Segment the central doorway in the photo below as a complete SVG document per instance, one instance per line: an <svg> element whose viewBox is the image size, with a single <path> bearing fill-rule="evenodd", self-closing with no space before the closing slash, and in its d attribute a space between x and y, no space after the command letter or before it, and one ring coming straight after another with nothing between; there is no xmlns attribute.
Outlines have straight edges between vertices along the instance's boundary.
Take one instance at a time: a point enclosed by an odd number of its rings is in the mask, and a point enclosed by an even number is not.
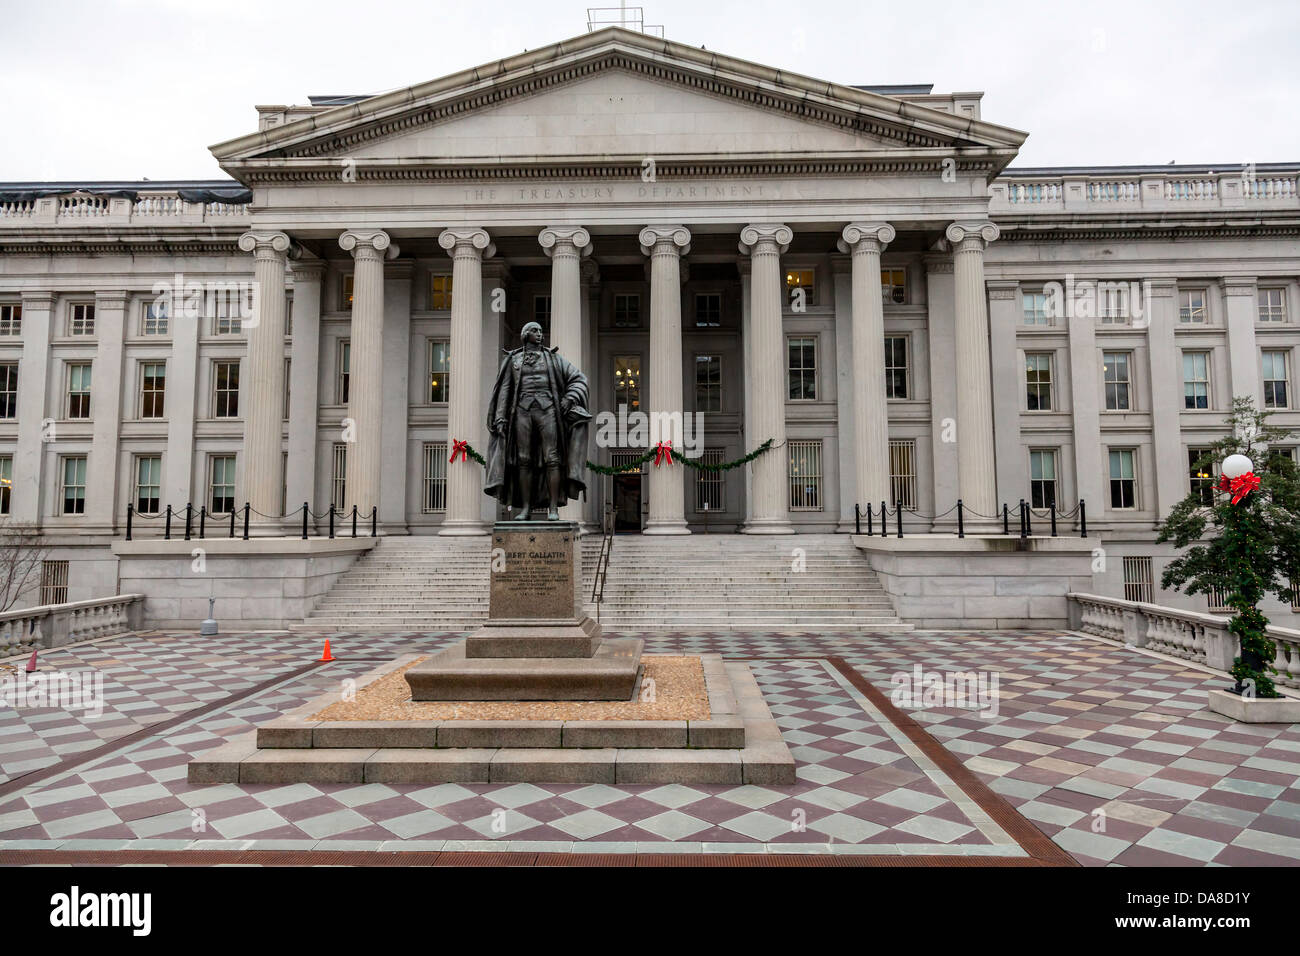
<svg viewBox="0 0 1300 956"><path fill-rule="evenodd" d="M616 468L627 468L612 476L612 501L614 509L614 533L640 533L643 525L643 474L639 461L643 452L632 451L628 452L612 452L611 465Z"/></svg>

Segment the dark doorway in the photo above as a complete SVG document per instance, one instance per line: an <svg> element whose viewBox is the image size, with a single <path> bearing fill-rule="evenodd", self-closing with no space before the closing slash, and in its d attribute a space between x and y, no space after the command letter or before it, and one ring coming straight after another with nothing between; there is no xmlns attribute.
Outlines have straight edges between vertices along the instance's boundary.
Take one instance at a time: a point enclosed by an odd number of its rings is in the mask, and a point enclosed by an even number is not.
<svg viewBox="0 0 1300 956"><path fill-rule="evenodd" d="M613 476L614 526L615 533L639 533L642 529L642 477L639 470L631 473L620 474Z"/></svg>

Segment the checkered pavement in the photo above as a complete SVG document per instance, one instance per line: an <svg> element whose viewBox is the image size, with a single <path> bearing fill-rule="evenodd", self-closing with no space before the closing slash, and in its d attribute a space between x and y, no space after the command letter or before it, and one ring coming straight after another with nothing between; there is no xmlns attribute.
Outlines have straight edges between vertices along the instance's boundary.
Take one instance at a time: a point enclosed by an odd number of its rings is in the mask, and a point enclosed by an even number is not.
<svg viewBox="0 0 1300 956"><path fill-rule="evenodd" d="M1024 816L1083 864L1300 864L1300 727L1234 724L1204 710L1205 689L1223 683L1205 672L1079 636L1054 632L861 634L645 632L647 653L716 653L747 659L797 761L799 783L791 789L742 786L378 785L188 786L185 767L191 758L400 653L437 648L458 634L329 635L337 663L294 675L318 655L323 635L271 633L202 638L173 632L130 636L45 653L47 668L97 667L105 671L107 708L98 721L52 710L0 710L0 768L10 777L28 773L133 733L119 748L0 796L0 848L535 849L587 852L706 851L1025 855L1015 842L824 660L838 655L887 696L893 675L920 663L929 671L989 670L1000 677L998 714L988 719L970 710L939 707L907 713ZM229 703L151 734L141 730L223 699Z"/></svg>

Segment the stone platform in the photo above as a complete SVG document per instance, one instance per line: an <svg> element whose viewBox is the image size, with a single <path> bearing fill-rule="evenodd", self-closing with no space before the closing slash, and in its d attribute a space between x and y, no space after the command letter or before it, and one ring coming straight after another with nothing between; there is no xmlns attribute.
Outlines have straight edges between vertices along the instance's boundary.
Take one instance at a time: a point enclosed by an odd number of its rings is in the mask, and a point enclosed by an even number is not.
<svg viewBox="0 0 1300 956"><path fill-rule="evenodd" d="M628 700L633 697L637 687L643 641L637 637L601 640L597 634L595 652L588 656L521 656L515 657L473 656L471 639L451 646L408 670L405 675L414 701L442 701L531 700L564 701ZM517 639L522 642L549 641L547 637L523 636Z"/></svg>
<svg viewBox="0 0 1300 956"><path fill-rule="evenodd" d="M410 720L358 721L309 719L338 701L337 691L325 694L244 736L195 759L188 766L189 783L283 784L288 783L467 783L746 784L786 786L796 784L794 761L746 663L725 663L719 655L701 655L709 703L707 720ZM411 663L419 655L407 655L372 671L357 681L357 690Z"/></svg>

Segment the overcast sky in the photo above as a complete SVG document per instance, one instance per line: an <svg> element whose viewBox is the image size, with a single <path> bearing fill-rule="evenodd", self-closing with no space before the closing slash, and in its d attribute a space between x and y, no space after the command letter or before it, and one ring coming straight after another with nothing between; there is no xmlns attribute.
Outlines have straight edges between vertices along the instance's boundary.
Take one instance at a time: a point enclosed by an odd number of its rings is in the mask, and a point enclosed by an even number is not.
<svg viewBox="0 0 1300 956"><path fill-rule="evenodd" d="M1031 133L1016 166L1194 163L1233 164L1300 160L1300 4L1294 0L1249 0L1228 4L1206 0L1088 0L1084 2L873 2L869 0L653 0L645 21L665 25L667 38L844 84L933 83L937 92L984 91L983 119ZM207 146L255 130L254 104L304 103L309 94L373 93L403 87L584 33L587 7L573 0L424 0L0 0L5 52L0 61L0 125L5 131L0 180L221 178Z"/></svg>

